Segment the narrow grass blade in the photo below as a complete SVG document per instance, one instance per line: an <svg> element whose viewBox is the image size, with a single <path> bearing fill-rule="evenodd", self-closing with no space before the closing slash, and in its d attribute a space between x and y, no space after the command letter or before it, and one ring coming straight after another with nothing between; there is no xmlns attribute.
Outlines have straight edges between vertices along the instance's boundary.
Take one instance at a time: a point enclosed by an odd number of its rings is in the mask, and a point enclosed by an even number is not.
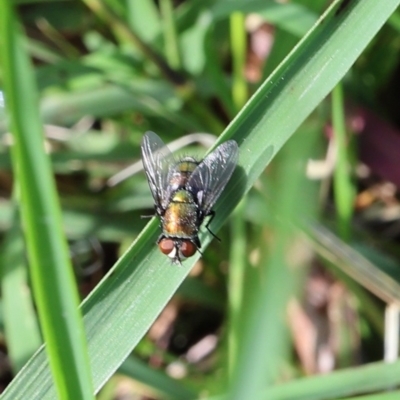
<svg viewBox="0 0 400 400"><path fill-rule="evenodd" d="M359 400L396 400L400 398L400 391L394 391L392 392L382 393L370 395L362 396L357 396L356 399ZM343 399L341 400L354 400L354 397L348 397Z"/></svg>
<svg viewBox="0 0 400 400"><path fill-rule="evenodd" d="M236 106L237 110L241 109L247 100L248 96L247 91L247 85L244 74L245 70L246 55L247 49L245 26L245 15L239 12L235 12L230 17L230 28L231 46L233 62L233 71L232 94L233 101Z"/></svg>
<svg viewBox="0 0 400 400"><path fill-rule="evenodd" d="M42 344L41 336L30 290L28 284L28 271L25 254L25 246L22 233L16 213L14 213L15 217L12 222L12 227L7 233L1 248L1 274L2 304L4 324L8 353L11 361L13 372L17 373ZM29 337L25 334L29 331Z"/></svg>
<svg viewBox="0 0 400 400"><path fill-rule="evenodd" d="M216 3L212 10L213 15L217 18L223 18L235 12L251 13L252 12L257 13L267 21L276 26L299 37L305 34L317 20L317 15L301 4L293 3L280 3L275 1L243 0L235 1L223 0Z"/></svg>
<svg viewBox="0 0 400 400"><path fill-rule="evenodd" d="M400 374L400 360L392 364L380 363L372 363L368 365L355 368L351 368L333 372L329 374L310 377L301 378L291 382L282 383L270 388L262 393L262 400L279 400L283 399L304 400L335 400L354 395L385 390L390 387L397 386L399 381L398 375ZM203 400L226 400L227 398L223 396L214 396ZM381 393L376 396L381 396Z"/></svg>
<svg viewBox="0 0 400 400"><path fill-rule="evenodd" d="M49 159L44 150L42 129L37 106L37 97L31 65L25 52L26 46L17 24L13 11L11 2L1 2L0 7L0 48L2 61L6 106L9 112L14 142L12 149L13 166L16 178L16 192L20 195L21 217L23 223L30 264L30 269L36 304L38 308L41 325L47 344L46 350L49 358L51 370L59 399L89 399L94 397L82 322L78 307L78 296L69 259L67 246L62 230L60 211Z"/></svg>
<svg viewBox="0 0 400 400"><path fill-rule="evenodd" d="M244 198L233 214L231 224L231 241L230 264L228 285L229 315L228 348L229 352L228 357L228 370L229 378L232 379L233 373L238 362L238 356L240 344L240 332L242 323L243 299L243 294L245 283L245 268L249 265L247 264L246 243L246 222L244 217L245 203Z"/></svg>
<svg viewBox="0 0 400 400"><path fill-rule="evenodd" d="M134 2L127 2L126 6L128 9L128 20L133 29L137 31L137 32L142 38L148 42L152 42L157 35L161 29L161 25L160 18L156 4L153 3L146 0L137 0Z"/></svg>
<svg viewBox="0 0 400 400"><path fill-rule="evenodd" d="M162 20L164 32L165 55L169 64L175 69L180 69L181 67L180 53L178 43L175 22L174 18L173 5L171 0L160 0L160 8L162 16Z"/></svg>
<svg viewBox="0 0 400 400"><path fill-rule="evenodd" d="M400 305L400 284L391 276L383 270L379 269L359 252L344 242L327 228L316 222L310 222L305 228L306 231L313 243L314 249L323 257L330 261L344 272L377 296L387 303L395 303Z"/></svg>
<svg viewBox="0 0 400 400"><path fill-rule="evenodd" d="M338 230L343 240L349 240L351 235L350 228L354 205L355 191L351 181L351 168L350 145L348 142L348 135L346 135L343 89L340 82L334 89L332 93L332 118L334 137L337 150L337 161L334 173L334 189L335 201L338 217Z"/></svg>
<svg viewBox="0 0 400 400"><path fill-rule="evenodd" d="M118 371L137 380L142 383L149 385L152 389L157 391L162 395L168 398L176 400L184 400L192 398L196 398L196 391L191 390L179 382L159 371L153 369L143 362L132 356L131 356L122 364Z"/></svg>
<svg viewBox="0 0 400 400"><path fill-rule="evenodd" d="M282 373L282 367L287 359L290 347L290 337L286 320L286 316L290 298L300 291L303 286L304 264L306 260L298 233L293 224L293 216L304 215L315 215L317 210L316 197L311 195L313 183L305 178L306 161L309 157L314 144L316 135L302 129L300 133L307 132L307 137L300 135L292 137L275 160L273 166L274 176L269 176L268 197L273 205L274 212L278 217L273 219L264 233L260 234L258 249L260 260L247 271L245 282L245 296L241 305L240 331L238 347L238 354L228 396L229 400L240 400L244 398L260 399L265 388L275 382ZM262 183L267 180L263 176Z"/></svg>

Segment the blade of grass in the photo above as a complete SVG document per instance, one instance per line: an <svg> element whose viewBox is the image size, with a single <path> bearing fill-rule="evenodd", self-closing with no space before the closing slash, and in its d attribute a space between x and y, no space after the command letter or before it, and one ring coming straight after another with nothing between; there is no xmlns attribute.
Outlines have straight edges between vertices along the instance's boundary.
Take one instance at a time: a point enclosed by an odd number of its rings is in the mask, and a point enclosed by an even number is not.
<svg viewBox="0 0 400 400"><path fill-rule="evenodd" d="M233 72L232 93L233 101L236 106L237 110L240 110L245 103L248 97L247 90L247 85L244 74L247 47L246 42L246 35L244 14L235 11L230 17L230 29L231 47L233 62Z"/></svg>
<svg viewBox="0 0 400 400"><path fill-rule="evenodd" d="M28 51L31 56L34 57L39 60L49 63L55 63L62 60L61 56L58 54L53 50L51 50L42 43L33 39L29 39L27 44L28 46Z"/></svg>
<svg viewBox="0 0 400 400"><path fill-rule="evenodd" d="M229 300L229 311L230 325L228 335L228 344L229 348L228 363L228 369L229 379L232 379L238 356L240 343L240 333L242 316L241 314L242 308L245 270L246 266L246 251L244 207L245 199L242 203L237 207L232 219L232 228L231 249L230 258L231 262L228 286ZM230 17L230 37L233 62L232 99L237 111L239 111L245 103L248 97L247 90L247 85L244 74L247 47L244 15L239 12L233 12Z"/></svg>
<svg viewBox="0 0 400 400"><path fill-rule="evenodd" d="M125 86L112 84L106 84L88 91L75 91L61 95L51 95L44 97L41 106L43 118L45 122L58 124L62 125L74 123L85 115L102 116L107 116L133 109L148 115L158 115L163 118L188 130L197 130L202 127L183 115L175 112L174 108L169 108L168 100L173 99L173 93L169 85L161 83L154 84L149 80L132 82Z"/></svg>
<svg viewBox="0 0 400 400"><path fill-rule="evenodd" d="M259 399L266 387L276 381L287 358L290 339L285 316L290 298L298 293L303 284L304 270L302 263L308 259L304 255L303 246L299 245L298 233L293 224L293 215L315 215L317 209L316 200L312 190L313 182L305 178L306 162L315 143L315 136L307 131L308 135L297 135L291 138L274 161L275 176L269 176L268 196L272 201L277 217L268 226L264 234L259 235L259 262L249 269L247 275L251 279L245 279L245 298L241 305L241 335L239 335L238 354L228 396L229 400L239 400L244 398ZM266 181L264 176L261 183Z"/></svg>
<svg viewBox="0 0 400 400"><path fill-rule="evenodd" d="M137 48L150 60L154 63L167 80L174 84L179 85L184 84L185 78L169 66L168 64L155 50L142 40L136 32L112 9L103 0L83 0L86 5L97 15L102 19L120 35Z"/></svg>
<svg viewBox="0 0 400 400"><path fill-rule="evenodd" d="M256 13L272 24L298 37L303 36L310 29L317 19L317 15L301 4L291 3L281 3L270 0L237 0L235 1L223 0L216 3L212 10L213 15L218 19L226 17L232 13L238 12L247 13Z"/></svg>
<svg viewBox="0 0 400 400"><path fill-rule="evenodd" d="M395 291L398 284L383 267L385 262L371 254L364 254L358 249L357 243L351 243L351 247L330 231L325 227L319 224L312 223L309 227L303 227L303 231L309 236L314 250L320 255L323 265L330 269L330 272L339 280L344 283L349 290L356 296L361 307L362 312L368 319L371 325L382 337L384 334L384 329L381 308L371 296L370 291L376 294L385 302L391 298L391 294ZM373 279L376 275L376 281Z"/></svg>
<svg viewBox="0 0 400 400"><path fill-rule="evenodd" d="M8 354L11 361L13 372L17 373L42 344L41 336L31 295L28 284L28 277L23 236L19 224L20 222L15 211L11 229L7 233L1 248L1 268L2 278L1 282L4 325ZM29 337L25 334L29 331Z"/></svg>
<svg viewBox="0 0 400 400"><path fill-rule="evenodd" d="M179 382L166 375L162 372L151 368L146 364L133 356L131 356L122 364L118 371L137 380L142 383L149 385L152 389L169 398L179 400L184 400L194 398L196 397L196 392L186 387Z"/></svg>
<svg viewBox="0 0 400 400"><path fill-rule="evenodd" d="M214 25L211 25L206 35L204 44L205 48L205 55L207 60L215 60L215 62L209 62L205 63L205 73L218 94L219 99L225 109L226 112L231 120L236 114L236 108L232 101L231 88L227 78L224 73L222 65L219 64L218 52L219 52L218 44L215 39L217 33Z"/></svg>
<svg viewBox="0 0 400 400"><path fill-rule="evenodd" d="M175 24L174 17L174 11L173 6L171 0L160 0L160 10L162 15L162 19L164 31L165 54L168 62L171 67L177 70L181 69L181 64L180 55L177 37Z"/></svg>
<svg viewBox="0 0 400 400"><path fill-rule="evenodd" d="M236 205L245 191L249 190L271 159L309 114L332 89L349 69L361 52L399 4L399 0L388 0L384 3L373 0L351 1L339 9L340 1L335 1L322 19L260 88L227 129L221 139L233 138L240 144L240 160L238 168L215 208L217 214L210 229L216 232ZM95 386L97 391L137 344L199 257L195 256L185 262L182 268L172 267L166 257L159 253L154 243L158 235L158 222L153 220L99 285L84 302L83 307ZM24 370L2 396L2 400L19 398L40 399L55 398L43 351L32 358ZM374 385L382 388L391 378L391 383L400 381L397 363L388 368L389 375L379 382L373 381ZM323 384L314 389L320 394L325 391L324 385L331 384L330 376L323 376ZM348 377L353 389L359 385L359 374L353 378ZM200 237L205 248L211 239L205 234ZM335 385L341 387L341 381L333 379ZM372 366L373 373L378 367Z"/></svg>
<svg viewBox="0 0 400 400"><path fill-rule="evenodd" d="M314 244L314 248L324 257L370 291L387 303L395 303L400 305L400 284L392 277L383 270L379 269L360 253L347 244L320 223L314 221L305 226L305 231Z"/></svg>
<svg viewBox="0 0 400 400"><path fill-rule="evenodd" d="M160 18L157 7L155 3L144 0L137 0L134 2L127 2L126 6L128 10L128 18L130 25L144 40L148 42L152 42L157 35L161 29L161 25Z"/></svg>
<svg viewBox="0 0 400 400"><path fill-rule="evenodd" d="M338 217L338 230L343 240L349 240L351 235L351 219L353 212L353 208L355 193L351 180L351 165L349 153L349 145L346 132L344 109L343 89L340 83L334 89L332 93L332 115L333 131L337 149L337 161L334 173L334 194Z"/></svg>
<svg viewBox="0 0 400 400"><path fill-rule="evenodd" d="M364 396L357 396L356 400L396 400L400 398L400 391L394 391L392 392L382 393ZM354 400L354 397L343 398L342 400Z"/></svg>
<svg viewBox="0 0 400 400"><path fill-rule="evenodd" d="M0 48L2 59L6 106L9 112L14 142L12 149L13 168L16 176L16 192L20 195L21 216L24 226L34 294L42 329L47 343L46 351L48 355L52 374L57 390L58 399L93 399L93 390L82 322L78 308L78 296L69 259L67 246L62 230L60 211L49 159L44 150L42 129L37 106L37 97L32 70L25 50L26 46L20 31L10 2L1 2L0 7Z"/></svg>
<svg viewBox="0 0 400 400"><path fill-rule="evenodd" d="M399 381L398 376L400 369L400 360L392 364L381 363L372 363L366 366L362 366L355 368L350 368L328 374L297 379L297 380L276 385L264 391L262 398L265 400L278 400L282 399L305 400L336 400L348 396L359 394L384 390L398 384ZM213 396L203 400L226 400L225 396ZM377 396L383 395L379 393Z"/></svg>
<svg viewBox="0 0 400 400"><path fill-rule="evenodd" d="M243 305L243 295L245 279L245 269L247 265L246 240L246 224L244 216L245 206L245 199L243 199L236 209L231 219L231 242L229 277L228 283L229 319L228 344L229 348L228 359L228 370L229 378L232 379L237 361L240 343L240 333L242 317L241 312Z"/></svg>
<svg viewBox="0 0 400 400"><path fill-rule="evenodd" d="M207 33L209 32L212 21L208 12L204 11L198 15L198 18L192 26L180 34L179 41L182 59L182 64L181 68L191 75L195 76L199 75L201 76L207 64L213 64L207 61L211 60L207 56L207 46L205 42L206 41ZM219 58L216 56L215 60Z"/></svg>

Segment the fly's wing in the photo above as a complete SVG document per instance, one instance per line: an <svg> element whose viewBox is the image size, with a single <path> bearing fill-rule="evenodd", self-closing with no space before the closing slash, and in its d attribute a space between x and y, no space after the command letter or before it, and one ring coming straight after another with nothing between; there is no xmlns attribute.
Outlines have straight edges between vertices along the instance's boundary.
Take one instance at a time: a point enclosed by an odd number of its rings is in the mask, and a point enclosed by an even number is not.
<svg viewBox="0 0 400 400"><path fill-rule="evenodd" d="M205 215L209 214L212 208L224 189L230 178L237 164L239 152L238 146L235 141L231 140L220 145L199 164L190 177L187 187L196 196L199 206Z"/></svg>
<svg viewBox="0 0 400 400"><path fill-rule="evenodd" d="M169 184L170 167L175 164L173 155L158 135L153 132L149 131L144 134L141 147L142 153L142 160L150 188L157 207L165 209L169 199L169 192L168 188Z"/></svg>

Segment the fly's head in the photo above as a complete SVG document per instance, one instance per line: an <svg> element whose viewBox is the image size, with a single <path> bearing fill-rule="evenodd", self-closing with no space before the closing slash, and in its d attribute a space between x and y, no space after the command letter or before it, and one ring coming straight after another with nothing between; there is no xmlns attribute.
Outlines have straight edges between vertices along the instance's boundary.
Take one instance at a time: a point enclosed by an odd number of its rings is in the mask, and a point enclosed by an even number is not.
<svg viewBox="0 0 400 400"><path fill-rule="evenodd" d="M162 237L158 242L158 246L161 252L169 257L174 264L181 264L181 260L182 261L194 255L198 249L197 245L190 239L175 239L166 237Z"/></svg>

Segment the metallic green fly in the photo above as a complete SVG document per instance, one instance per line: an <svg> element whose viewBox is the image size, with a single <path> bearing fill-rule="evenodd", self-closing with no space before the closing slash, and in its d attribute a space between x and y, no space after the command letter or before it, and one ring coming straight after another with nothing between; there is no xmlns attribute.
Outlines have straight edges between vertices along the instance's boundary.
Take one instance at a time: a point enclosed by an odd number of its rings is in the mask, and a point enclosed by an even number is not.
<svg viewBox="0 0 400 400"><path fill-rule="evenodd" d="M191 157L185 157L177 161L162 140L153 132L146 132L141 145L143 165L154 200L156 213L160 220L162 232L157 241L160 251L171 258L174 263L180 264L182 260L192 256L202 247L197 233L206 217L210 217L205 226L210 233L215 236L208 228L215 214L212 209L228 182L237 164L239 152L237 143L232 140L225 142L199 162Z"/></svg>

